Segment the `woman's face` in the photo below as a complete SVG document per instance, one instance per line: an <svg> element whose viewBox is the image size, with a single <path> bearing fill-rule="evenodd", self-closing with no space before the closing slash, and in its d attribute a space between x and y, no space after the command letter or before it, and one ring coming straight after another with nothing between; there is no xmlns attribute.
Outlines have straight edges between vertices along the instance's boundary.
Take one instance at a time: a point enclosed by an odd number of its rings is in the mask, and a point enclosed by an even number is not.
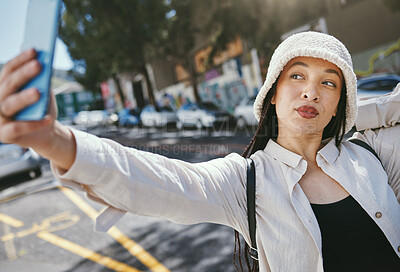
<svg viewBox="0 0 400 272"><path fill-rule="evenodd" d="M276 104L276 111L278 119L279 133L278 137L293 136L298 137L316 135L322 135L324 129L328 124L333 116L335 116L344 80L341 70L335 65L323 59L308 57L296 57L286 64L278 79L276 93L272 99L272 104Z"/></svg>

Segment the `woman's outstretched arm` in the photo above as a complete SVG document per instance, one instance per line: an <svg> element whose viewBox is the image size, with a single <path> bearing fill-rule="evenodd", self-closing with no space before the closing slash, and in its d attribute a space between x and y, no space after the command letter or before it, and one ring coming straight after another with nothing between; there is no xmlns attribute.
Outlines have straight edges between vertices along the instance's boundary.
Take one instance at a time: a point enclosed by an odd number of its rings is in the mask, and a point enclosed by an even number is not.
<svg viewBox="0 0 400 272"><path fill-rule="evenodd" d="M23 147L30 147L44 157L51 161L60 168L69 169L75 159L76 149L76 145L74 137L69 129L56 121L57 111L54 95L51 93L51 98L48 115L42 120L38 121L15 121L12 117L21 110L37 101L40 95L36 88L30 88L21 92L17 92L19 88L32 78L40 73L41 68L40 64L36 59L36 54L35 50L31 49L22 53L8 62L3 68L0 74L0 141L6 143L12 143L17 144Z"/></svg>

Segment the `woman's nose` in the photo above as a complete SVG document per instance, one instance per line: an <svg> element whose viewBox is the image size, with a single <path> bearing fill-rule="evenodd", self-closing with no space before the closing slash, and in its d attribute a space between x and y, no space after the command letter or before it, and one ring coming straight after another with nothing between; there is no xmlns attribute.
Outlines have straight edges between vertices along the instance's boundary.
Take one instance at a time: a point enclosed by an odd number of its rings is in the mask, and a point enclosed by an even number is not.
<svg viewBox="0 0 400 272"><path fill-rule="evenodd" d="M315 86L313 86L307 85L303 91L301 95L301 98L308 101L312 101L317 102L319 101L319 97L318 92Z"/></svg>

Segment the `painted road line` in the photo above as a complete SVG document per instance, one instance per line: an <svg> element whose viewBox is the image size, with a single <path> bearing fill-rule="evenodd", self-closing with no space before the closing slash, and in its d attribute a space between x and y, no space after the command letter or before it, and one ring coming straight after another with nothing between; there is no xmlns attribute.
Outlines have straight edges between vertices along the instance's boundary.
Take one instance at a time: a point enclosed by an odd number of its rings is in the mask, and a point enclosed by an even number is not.
<svg viewBox="0 0 400 272"><path fill-rule="evenodd" d="M42 239L59 247L63 248L80 256L87 259L100 264L108 268L116 271L127 272L140 272L140 271L128 265L115 260L109 257L104 256L81 246L58 236L45 231L41 231L37 233L38 237Z"/></svg>
<svg viewBox="0 0 400 272"><path fill-rule="evenodd" d="M14 242L14 240L10 240L4 242L6 254L8 259L11 260L16 260L18 257L16 253ZM3 223L3 226L4 234L7 235L11 233L10 225Z"/></svg>
<svg viewBox="0 0 400 272"><path fill-rule="evenodd" d="M142 247L122 233L118 228L114 226L107 233L118 242L134 256L153 272L170 272L170 270L168 269L149 253L142 248ZM93 220L95 220L99 213L72 190L65 187L58 187L70 200L84 212Z"/></svg>
<svg viewBox="0 0 400 272"><path fill-rule="evenodd" d="M139 245L135 242L122 233L119 229L114 226L107 233L117 241L134 256L154 272L169 272L171 271L159 262Z"/></svg>
<svg viewBox="0 0 400 272"><path fill-rule="evenodd" d="M23 226L24 224L22 221L18 220L7 215L3 214L0 213L0 221L5 223L15 228L18 228Z"/></svg>
<svg viewBox="0 0 400 272"><path fill-rule="evenodd" d="M3 231L4 229L4 235L9 235L11 234L10 227L11 226L15 228L23 227L24 223L23 222L19 220L4 214L0 214L0 222L4 223ZM8 240L10 241L5 241L5 248L8 259L13 260L17 259L17 257L13 240Z"/></svg>

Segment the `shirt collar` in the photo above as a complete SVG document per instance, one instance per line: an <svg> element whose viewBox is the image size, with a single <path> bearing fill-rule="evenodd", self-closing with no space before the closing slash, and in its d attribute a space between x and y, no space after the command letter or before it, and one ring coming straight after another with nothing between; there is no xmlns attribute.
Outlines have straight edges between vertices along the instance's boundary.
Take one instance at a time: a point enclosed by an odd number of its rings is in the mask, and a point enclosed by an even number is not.
<svg viewBox="0 0 400 272"><path fill-rule="evenodd" d="M264 150L264 151L272 157L284 163L293 168L296 168L299 164L302 159L303 158L299 155L293 152L286 149L274 141L274 140L270 139L267 144Z"/></svg>
<svg viewBox="0 0 400 272"><path fill-rule="evenodd" d="M317 156L319 155L320 156L326 161L330 164L333 165L337 158L338 158L339 154L340 153L338 148L335 144L335 140L334 138L330 138L323 141L324 142L322 143L327 142L323 148L318 151Z"/></svg>
<svg viewBox="0 0 400 272"><path fill-rule="evenodd" d="M293 152L286 149L274 141L275 140L270 139L265 147L264 151L272 157L280 161L293 168L297 168L302 160L303 158L299 155ZM321 156L324 160L331 164L333 164L339 155L339 149L336 147L334 138L330 138L323 141L323 143L327 142L324 147L318 151L317 156Z"/></svg>

